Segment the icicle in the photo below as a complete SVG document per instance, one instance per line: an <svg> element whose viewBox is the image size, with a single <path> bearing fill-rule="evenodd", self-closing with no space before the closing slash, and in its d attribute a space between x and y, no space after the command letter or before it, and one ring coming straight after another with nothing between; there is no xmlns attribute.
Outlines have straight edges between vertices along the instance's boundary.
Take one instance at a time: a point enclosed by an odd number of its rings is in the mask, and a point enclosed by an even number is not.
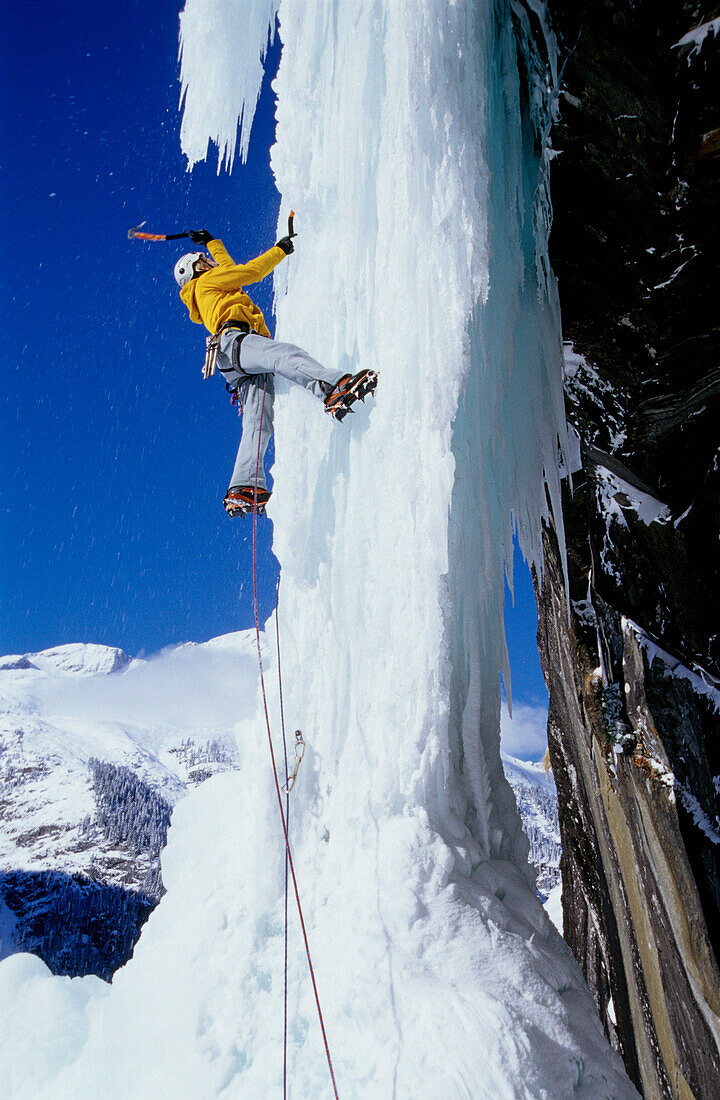
<svg viewBox="0 0 720 1100"><path fill-rule="evenodd" d="M223 166L230 170L236 154L239 127L239 156L246 162L252 124L264 75L263 60L274 35L279 0L187 0L180 16L180 40L181 90L180 103L183 113L180 135L181 147L188 159L188 169L207 157L211 140L218 146L218 174Z"/></svg>

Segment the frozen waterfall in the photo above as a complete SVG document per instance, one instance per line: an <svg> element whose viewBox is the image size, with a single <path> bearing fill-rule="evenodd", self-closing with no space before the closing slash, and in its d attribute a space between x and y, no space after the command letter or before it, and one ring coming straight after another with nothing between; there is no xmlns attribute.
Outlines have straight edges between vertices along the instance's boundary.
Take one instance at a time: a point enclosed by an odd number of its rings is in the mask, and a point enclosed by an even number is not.
<svg viewBox="0 0 720 1100"><path fill-rule="evenodd" d="M281 617L285 711L290 729L301 727L309 747L292 798L291 840L341 1098L622 1098L636 1095L606 1040L579 969L537 900L515 802L499 761L500 674L508 672L502 623L504 571L511 568L514 529L527 559L540 567L540 527L551 505L558 517L558 448L565 445L559 316L546 250L549 217L544 162L555 61L541 0L244 0L188 0L183 18L184 147L192 161L215 139L222 159L232 160L240 118L245 147L259 88L258 68L277 14L284 51L276 80L278 129L271 160L282 200L281 227L292 205L297 215L296 253L276 271L277 333L349 373L368 365L381 372L377 396L339 426L306 393L277 382L275 488L269 511L282 572ZM52 997L42 1016L46 1043L28 1097L268 1097L282 1090L283 847L264 730L259 714L236 728L242 771L211 779L177 806L162 864L168 891L112 987L50 977L39 960L15 959L26 998ZM295 912L291 913L289 1095L307 1100L332 1093Z"/></svg>

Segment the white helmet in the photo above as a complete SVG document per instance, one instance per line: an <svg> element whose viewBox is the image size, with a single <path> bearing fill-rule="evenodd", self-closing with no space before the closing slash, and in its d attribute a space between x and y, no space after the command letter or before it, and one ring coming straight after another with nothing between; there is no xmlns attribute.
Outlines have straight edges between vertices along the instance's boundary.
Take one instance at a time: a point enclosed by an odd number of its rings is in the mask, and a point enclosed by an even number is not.
<svg viewBox="0 0 720 1100"><path fill-rule="evenodd" d="M210 263L214 263L205 253L200 251L187 253L178 260L174 268L174 276L180 288L184 287L195 275L194 269L194 265L197 260L201 258L206 258Z"/></svg>

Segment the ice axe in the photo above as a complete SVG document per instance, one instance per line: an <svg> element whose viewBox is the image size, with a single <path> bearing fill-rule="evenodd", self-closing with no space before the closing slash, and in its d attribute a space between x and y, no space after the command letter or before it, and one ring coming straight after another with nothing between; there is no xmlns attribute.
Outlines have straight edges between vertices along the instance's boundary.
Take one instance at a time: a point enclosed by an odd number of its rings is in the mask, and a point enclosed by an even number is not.
<svg viewBox="0 0 720 1100"><path fill-rule="evenodd" d="M173 234L155 234L142 231L140 227L146 223L144 221L139 227L128 229L128 239L138 239L150 241L162 241L175 240L189 237L189 233L185 232Z"/></svg>
<svg viewBox="0 0 720 1100"><path fill-rule="evenodd" d="M158 234L146 232L142 230L142 226L146 224L144 221L140 226L128 230L128 239L135 239L151 241L168 241L181 239L190 237L189 231L173 234ZM292 209L288 218L288 236L291 238L297 235L294 230L294 212Z"/></svg>

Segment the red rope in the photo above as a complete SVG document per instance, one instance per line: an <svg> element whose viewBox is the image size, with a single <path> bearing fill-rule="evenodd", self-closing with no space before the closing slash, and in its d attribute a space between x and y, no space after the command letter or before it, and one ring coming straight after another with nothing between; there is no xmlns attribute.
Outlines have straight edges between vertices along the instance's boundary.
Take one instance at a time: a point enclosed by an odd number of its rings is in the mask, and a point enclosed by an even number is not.
<svg viewBox="0 0 720 1100"><path fill-rule="evenodd" d="M295 871L289 840L287 823L283 806L271 731L264 678L261 650L257 587L257 506L260 451L267 382L266 375L263 390L254 490L253 527L253 591L256 638L262 694L265 719L277 798L285 842L286 856L292 879L295 897L321 1030L335 1099L339 1100L339 1096L321 1007Z"/></svg>
<svg viewBox="0 0 720 1100"><path fill-rule="evenodd" d="M285 855L284 913L284 1007L283 1030L283 1098L287 1100L287 1052L288 1030L288 894L289 878L288 855L286 848ZM280 642L279 619L279 595L281 575L279 573L276 589L276 640L279 698L285 773L285 785L287 790L289 775L282 683ZM285 801L286 822L289 836L290 824L290 804L289 791L287 791Z"/></svg>

